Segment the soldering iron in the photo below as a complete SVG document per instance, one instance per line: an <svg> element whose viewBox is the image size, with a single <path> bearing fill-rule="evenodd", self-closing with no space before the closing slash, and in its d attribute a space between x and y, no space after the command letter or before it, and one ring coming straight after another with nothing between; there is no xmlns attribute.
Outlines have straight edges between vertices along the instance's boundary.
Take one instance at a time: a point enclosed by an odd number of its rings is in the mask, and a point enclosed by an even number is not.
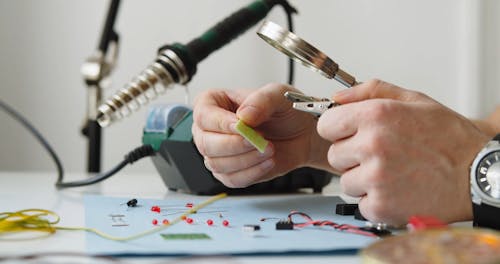
<svg viewBox="0 0 500 264"><path fill-rule="evenodd" d="M224 46L264 18L275 5L282 5L290 18L291 13L297 12L286 0L257 0L234 13L208 30L199 37L186 44L177 43L165 45L158 50L158 57L143 71L139 75L99 106L97 120L100 125L104 127L129 115L140 107L164 92L174 84L186 84L191 80L197 69L197 64L206 58L213 52Z"/></svg>

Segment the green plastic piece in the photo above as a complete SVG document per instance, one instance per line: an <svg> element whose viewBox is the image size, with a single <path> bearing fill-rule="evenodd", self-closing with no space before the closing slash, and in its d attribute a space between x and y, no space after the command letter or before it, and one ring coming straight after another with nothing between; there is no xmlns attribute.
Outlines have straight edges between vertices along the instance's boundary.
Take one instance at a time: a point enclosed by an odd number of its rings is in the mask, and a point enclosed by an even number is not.
<svg viewBox="0 0 500 264"><path fill-rule="evenodd" d="M148 144L152 146L155 151L159 151L162 141L168 138L167 134L165 133L159 133L143 132L142 142L145 146L146 145Z"/></svg>
<svg viewBox="0 0 500 264"><path fill-rule="evenodd" d="M242 136L252 144L259 152L264 153L265 150L269 142L259 134L252 128L245 124L242 120L238 120L236 124L236 129L241 136Z"/></svg>

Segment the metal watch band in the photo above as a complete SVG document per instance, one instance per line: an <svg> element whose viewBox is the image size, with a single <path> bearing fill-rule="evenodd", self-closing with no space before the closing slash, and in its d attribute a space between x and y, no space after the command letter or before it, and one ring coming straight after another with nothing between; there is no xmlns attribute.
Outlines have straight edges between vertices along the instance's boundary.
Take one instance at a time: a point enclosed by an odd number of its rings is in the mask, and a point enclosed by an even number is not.
<svg viewBox="0 0 500 264"><path fill-rule="evenodd" d="M500 229L500 208L497 208L484 203L480 205L473 203L473 212L474 218L473 225L475 226L496 229Z"/></svg>

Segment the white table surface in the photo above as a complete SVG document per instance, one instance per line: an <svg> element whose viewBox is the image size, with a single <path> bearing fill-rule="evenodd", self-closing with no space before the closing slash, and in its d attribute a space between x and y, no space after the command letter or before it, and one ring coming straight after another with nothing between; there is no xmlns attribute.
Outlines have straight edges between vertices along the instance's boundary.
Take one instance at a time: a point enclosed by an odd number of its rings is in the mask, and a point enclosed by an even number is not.
<svg viewBox="0 0 500 264"><path fill-rule="evenodd" d="M31 208L38 208L52 210L61 216L60 226L84 226L84 215L83 194L99 194L113 196L160 199L172 196L184 195L174 192L169 192L158 174L126 174L126 172L120 172L106 181L92 186L59 190L54 187L56 172L0 172L0 212L21 210ZM24 241L0 241L0 257L52 252L72 252L85 253L85 233L81 231L66 231L60 230L47 238ZM182 258L182 263L302 263L361 263L359 256L309 256L292 256L234 257ZM127 258L119 259L126 263L153 263L180 262L179 258L166 257L156 258ZM338 179L334 178L331 183L322 191L326 195L338 195L347 200L353 200L348 197L341 195L338 185ZM65 175L65 181L80 179L88 176L84 172Z"/></svg>

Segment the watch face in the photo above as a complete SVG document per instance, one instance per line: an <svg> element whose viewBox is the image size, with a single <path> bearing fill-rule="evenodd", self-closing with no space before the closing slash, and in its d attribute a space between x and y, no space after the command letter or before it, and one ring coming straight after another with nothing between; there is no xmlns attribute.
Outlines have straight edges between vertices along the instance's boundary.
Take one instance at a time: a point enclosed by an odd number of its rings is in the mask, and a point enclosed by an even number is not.
<svg viewBox="0 0 500 264"><path fill-rule="evenodd" d="M500 152L491 152L484 157L479 163L477 167L476 176L477 185L482 192L491 197L498 199L500 199Z"/></svg>

